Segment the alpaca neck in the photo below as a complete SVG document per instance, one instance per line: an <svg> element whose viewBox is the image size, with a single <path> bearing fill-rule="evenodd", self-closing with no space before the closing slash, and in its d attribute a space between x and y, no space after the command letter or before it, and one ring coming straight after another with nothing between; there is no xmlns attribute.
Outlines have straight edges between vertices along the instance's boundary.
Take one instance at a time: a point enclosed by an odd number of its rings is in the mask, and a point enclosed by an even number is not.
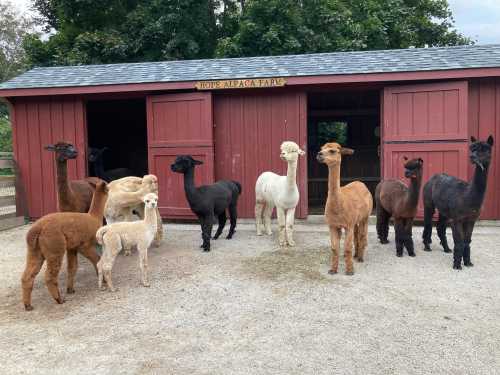
<svg viewBox="0 0 500 375"><path fill-rule="evenodd" d="M64 198L72 193L71 189L69 185L68 177L67 172L67 160L59 160L56 153L56 164L57 180L58 192L60 197Z"/></svg>
<svg viewBox="0 0 500 375"><path fill-rule="evenodd" d="M297 161L289 161L291 162L288 162L287 176L286 174L287 180L286 178L287 184L287 188L290 189L295 189L296 185L296 177Z"/></svg>
<svg viewBox="0 0 500 375"><path fill-rule="evenodd" d="M104 210L107 198L107 194L97 190L95 190L93 196L90 208L88 212L90 215L96 218L100 221L101 221L102 223Z"/></svg>
<svg viewBox="0 0 500 375"><path fill-rule="evenodd" d="M416 178L412 178L410 179L410 183L408 197L407 203L408 207L412 208L417 206L418 204L419 197L421 184L422 180L422 176L420 172Z"/></svg>
<svg viewBox="0 0 500 375"><path fill-rule="evenodd" d="M156 230L157 223L156 212L156 208L152 207L145 207L144 220L145 223L151 228L155 228L155 232Z"/></svg>
<svg viewBox="0 0 500 375"><path fill-rule="evenodd" d="M191 204L197 193L197 191L194 182L194 168L192 168L185 172L184 177L184 188L187 200Z"/></svg>
<svg viewBox="0 0 500 375"><path fill-rule="evenodd" d="M327 167L329 168L328 183L328 198L338 203L339 203L341 198L340 193L340 162L338 164Z"/></svg>
<svg viewBox="0 0 500 375"><path fill-rule="evenodd" d="M474 174L472 182L468 186L466 195L467 197L467 201L474 206L477 207L481 206L483 202L486 190L487 184L487 180L488 170L489 166L485 166L484 170L476 165Z"/></svg>
<svg viewBox="0 0 500 375"><path fill-rule="evenodd" d="M94 163L94 171L96 176L102 179L103 178L105 173L104 174L103 159L100 157L96 159Z"/></svg>

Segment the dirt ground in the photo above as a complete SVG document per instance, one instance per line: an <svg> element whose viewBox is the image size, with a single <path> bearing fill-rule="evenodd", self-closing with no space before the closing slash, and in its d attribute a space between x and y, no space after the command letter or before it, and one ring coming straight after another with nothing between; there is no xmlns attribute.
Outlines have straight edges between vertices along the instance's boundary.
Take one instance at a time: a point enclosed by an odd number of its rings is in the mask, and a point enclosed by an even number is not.
<svg viewBox="0 0 500 375"><path fill-rule="evenodd" d="M323 225L298 225L296 232L297 247L290 249L278 249L276 237L256 237L251 224L240 225L233 240L214 241L211 253L202 253L198 247L201 241L198 226L166 224L164 245L151 250L149 256L151 288L140 287L137 253L129 257L119 256L113 272L117 292L99 291L93 267L81 256L75 286L77 294L67 295L65 304L58 305L50 298L43 282L43 272L37 277L33 294L34 312L25 312L20 300L20 276L24 266L25 254L24 239L27 227L1 232L2 258L0 265L0 359L2 374L356 374L368 375L387 374L500 374L500 273L499 228L477 228L473 238L472 260L476 266L459 272L452 269L452 255L441 252L435 235L432 253L422 252L421 228L414 229L418 257L396 258L393 241L383 246L377 243L374 227L370 226L369 246L365 263L356 265L355 276L344 276L342 258L340 274L333 276L327 274L330 253L328 233ZM60 277L62 289L65 284L65 270Z"/></svg>

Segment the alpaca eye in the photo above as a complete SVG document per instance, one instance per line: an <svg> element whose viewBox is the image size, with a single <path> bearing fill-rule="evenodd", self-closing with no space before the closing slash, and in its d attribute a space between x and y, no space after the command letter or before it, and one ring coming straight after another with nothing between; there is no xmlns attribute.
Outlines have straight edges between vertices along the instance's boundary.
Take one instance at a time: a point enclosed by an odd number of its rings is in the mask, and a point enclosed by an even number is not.
<svg viewBox="0 0 500 375"><path fill-rule="evenodd" d="M329 151L331 154L335 154L337 152L335 150L331 150Z"/></svg>

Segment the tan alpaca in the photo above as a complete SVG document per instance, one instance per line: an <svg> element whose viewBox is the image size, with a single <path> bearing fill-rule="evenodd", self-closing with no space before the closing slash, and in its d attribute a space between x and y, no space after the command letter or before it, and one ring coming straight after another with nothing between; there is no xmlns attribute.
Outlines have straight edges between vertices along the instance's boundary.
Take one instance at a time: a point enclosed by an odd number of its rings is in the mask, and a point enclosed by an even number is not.
<svg viewBox="0 0 500 375"><path fill-rule="evenodd" d="M373 200L371 194L365 185L359 181L355 181L340 188L340 168L342 155L352 155L354 150L342 147L337 143L328 143L323 145L317 156L318 161L327 165L329 169L328 186L328 195L325 207L325 216L330 231L332 254L332 262L329 274L337 274L341 232L343 228L345 232L344 255L347 275L354 275L352 256L353 242L356 250L354 256L361 263L364 259L364 252L367 245L368 219L373 207Z"/></svg>
<svg viewBox="0 0 500 375"><path fill-rule="evenodd" d="M104 277L110 289L113 293L116 289L113 286L111 278L111 272L116 257L122 249L129 249L133 246L137 247L139 254L139 263L141 274L141 281L144 286L149 287L148 274L148 266L147 251L154 239L157 229L157 225L156 210L158 198L156 194L152 193L148 193L142 198L145 205L145 212L144 219L140 221L114 223L105 226L99 229L96 234L97 242L103 246L103 253L101 258L97 265L98 273L98 285L101 290Z"/></svg>
<svg viewBox="0 0 500 375"><path fill-rule="evenodd" d="M26 267L22 277L22 287L23 301L26 311L33 310L31 303L31 296L35 277L39 272L44 262L48 262L45 277L45 283L52 297L60 304L64 302L58 287L58 276L64 256L67 253L67 265L68 269L67 280L67 293L74 293L74 280L78 265L77 252L89 259L96 268L99 257L95 250L97 228L102 227L104 206L107 198L107 190L106 183L102 181L97 183L90 209L88 213L72 213L68 212L54 213L44 216L35 222L28 232L26 240L28 248L27 253Z"/></svg>
<svg viewBox="0 0 500 375"><path fill-rule="evenodd" d="M156 175L145 175L143 178L131 176L122 178L109 183L109 196L105 211L105 215L107 224L126 221L134 221L133 213L135 211L142 220L144 217L144 208L143 199L146 194L151 193L158 194L158 183ZM163 236L162 220L158 208L156 208L157 214L157 231L155 238L154 245L159 246ZM130 250L126 249L125 255L130 255Z"/></svg>

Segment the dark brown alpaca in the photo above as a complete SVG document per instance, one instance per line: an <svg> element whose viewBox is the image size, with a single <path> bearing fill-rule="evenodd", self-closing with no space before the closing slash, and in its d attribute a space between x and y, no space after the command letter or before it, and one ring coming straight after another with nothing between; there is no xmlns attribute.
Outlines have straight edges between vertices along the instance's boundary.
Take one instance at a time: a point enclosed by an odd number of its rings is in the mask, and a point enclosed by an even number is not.
<svg viewBox="0 0 500 375"><path fill-rule="evenodd" d="M67 160L76 158L78 153L72 144L64 142L59 142L54 145L49 145L44 148L55 152L55 156L57 176L57 186L58 208L59 212L78 212L85 213L89 210L96 184L102 179L94 177L90 177L83 180L77 180L69 181L67 173Z"/></svg>
<svg viewBox="0 0 500 375"><path fill-rule="evenodd" d="M103 223L103 212L108 193L106 183L101 181L97 184L89 212L85 213L61 212L49 214L37 220L27 233L27 254L26 267L22 277L22 287L23 301L26 311L33 310L31 303L31 296L35 277L39 273L44 261L48 261L45 276L45 283L50 293L57 303L61 304L65 301L61 296L58 285L58 276L64 256L67 253L67 265L68 269L67 282L67 293L74 293L74 280L77 269L77 253L79 252L92 262L97 271L97 264L99 257L95 250L96 240L96 233Z"/></svg>
<svg viewBox="0 0 500 375"><path fill-rule="evenodd" d="M409 160L405 156L405 177L410 179L409 187L399 180L392 179L381 181L376 188L375 195L377 218L377 232L380 242L384 244L388 243L389 220L392 215L394 221L396 244L396 255L399 257L403 256L403 250L405 246L410 256L415 257L413 238L412 240L412 224L417 212L417 208L422 180L422 175L423 161L421 158Z"/></svg>

